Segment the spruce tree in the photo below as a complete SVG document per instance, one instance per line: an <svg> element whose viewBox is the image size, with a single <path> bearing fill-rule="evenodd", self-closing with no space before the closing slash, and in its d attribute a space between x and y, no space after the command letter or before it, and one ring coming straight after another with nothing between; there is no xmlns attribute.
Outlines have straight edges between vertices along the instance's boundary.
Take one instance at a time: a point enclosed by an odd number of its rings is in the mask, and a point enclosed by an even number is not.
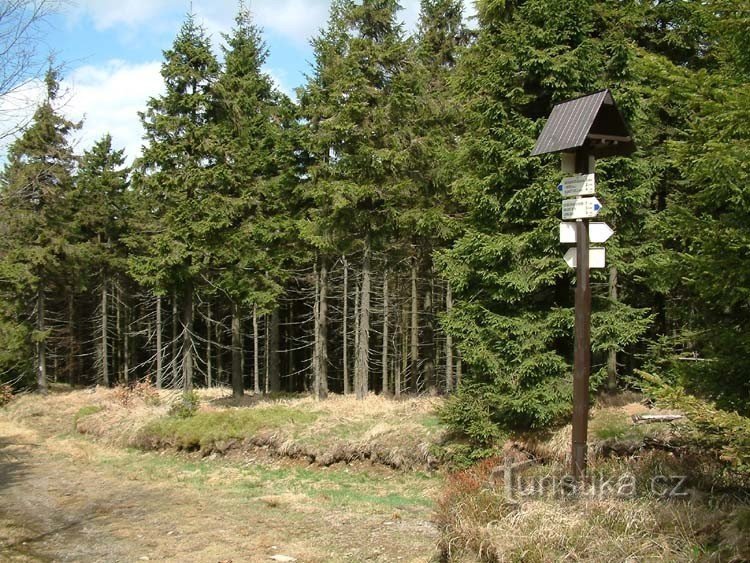
<svg viewBox="0 0 750 563"><path fill-rule="evenodd" d="M161 69L166 91L163 95L149 99L146 111L140 114L147 142L134 179L134 186L140 206L141 224L131 243L136 251L131 257L130 264L133 277L157 292L169 292L179 296L181 337L180 364L183 391L188 392L192 389L195 365L193 324L195 293L210 269L211 251L210 234L226 224L225 210L212 205L217 183L215 172L217 154L215 85L219 74L219 65L211 49L211 44L203 29L189 13L170 49L164 52L165 59Z"/></svg>
<svg viewBox="0 0 750 563"><path fill-rule="evenodd" d="M750 240L749 171L746 163L750 160L750 67L747 56L747 12L739 9L737 3L720 1L697 7L695 17L702 17L703 27L705 60L692 66L699 68L712 67L709 72L700 71L682 88L685 115L691 117L683 129L666 143L667 153L672 160L678 180L664 196L663 209L652 221L650 234L661 244L648 263L648 284L662 295L665 303L665 330L654 349L653 369L681 384L689 391L715 400L720 407L747 415L750 386L746 371L750 365L750 313L747 296L750 285L747 251Z"/></svg>
<svg viewBox="0 0 750 563"><path fill-rule="evenodd" d="M2 178L2 195L0 213L3 217L2 235L0 239L0 287L4 304L1 310L2 322L10 327L0 335L0 346L7 351L9 367L17 368L22 364L18 347L22 340L33 345L37 389L44 394L47 390L47 343L51 330L47 323L47 294L65 291L70 273L66 260L72 238L70 227L70 210L67 200L72 188L76 159L69 144L69 135L81 126L64 118L55 106L58 101L59 83L57 72L49 70L45 78L46 98L34 114L31 124L11 146ZM25 324L24 318L33 318L33 324Z"/></svg>
<svg viewBox="0 0 750 563"><path fill-rule="evenodd" d="M293 254L290 250L296 240L293 220L290 215L294 204L293 190L297 181L294 137L296 128L294 108L288 98L276 90L270 77L261 69L269 54L249 11L241 7L231 33L225 36L226 41L224 69L215 87L217 132L221 141L215 146L217 161L214 170L216 185L207 202L216 215L206 236L212 247L211 256L215 282L230 298L234 317L251 308L277 315L277 299L282 290ZM243 394L239 334L233 334L233 391L235 396ZM271 350L274 368L270 373L271 391L280 390L280 376L277 359L278 350ZM239 330L239 319L234 319L233 333Z"/></svg>
<svg viewBox="0 0 750 563"><path fill-rule="evenodd" d="M439 263L457 296L455 307L444 324L457 340L469 372L464 387L448 412L455 424L471 428L465 413L488 413L492 423L506 429L540 427L563 420L570 411L571 389L573 274L562 260L563 249L557 239L561 202L555 188L561 176L559 157L555 155L539 160L528 157L552 104L610 86L636 131L644 134L635 138L650 146L653 130L645 118L659 121L637 104L652 77L652 59L637 49L625 32L636 33L626 25L633 14L615 4L580 1L532 0L521 2L479 1L479 27L477 40L467 52L457 71L467 124L461 147L462 171L452 190L466 211L461 227L465 230L451 249L439 255ZM640 238L657 177L654 160L613 158L598 166L598 191L606 205L600 219L612 222L619 235L607 245L609 265L622 269L618 285L627 299L616 300L604 290L595 295L593 342L595 363L606 364L604 352L621 352L642 340L650 322L649 310L640 305L635 266L647 247ZM610 273L593 271L593 281L606 283ZM592 379L592 390L598 387L606 373L603 368ZM475 438L483 440L481 428Z"/></svg>
<svg viewBox="0 0 750 563"><path fill-rule="evenodd" d="M124 150L113 150L111 136L107 134L94 144L92 148L83 154L71 199L76 239L75 253L80 268L87 273L85 282L92 286L98 281L99 310L98 321L94 323L98 328L100 375L99 379L103 385L110 385L109 331L108 314L110 295L113 291L113 284L122 283L127 272L127 248L125 244L130 216L128 197L129 168L125 166Z"/></svg>
<svg viewBox="0 0 750 563"><path fill-rule="evenodd" d="M437 390L439 386L435 362L436 350L435 338L436 326L437 295L433 295L434 281L432 254L446 246L457 236L459 225L452 218L460 210L450 193L458 168L455 156L463 128L457 92L452 88L451 81L460 52L468 43L469 33L462 20L462 3L458 0L422 0L415 47L418 72L418 87L415 93L416 110L411 124L413 139L410 148L411 161L408 170L411 191L407 201L402 205L398 220L402 246L412 262L412 278L422 278L422 292L415 283L412 315L414 319L412 350L422 349L424 379L429 390ZM419 353L412 352L412 376L416 388L420 387ZM452 376L447 376L445 387L451 387ZM419 329L422 325L422 342L419 342Z"/></svg>
<svg viewBox="0 0 750 563"><path fill-rule="evenodd" d="M358 349L355 354L355 390L358 398L363 398L369 390L369 360L372 269L373 250L385 247L394 228L396 211L403 198L409 137L405 128L414 107L414 73L408 45L397 19L398 3L394 0L363 0L360 4L349 0L334 0L328 26L313 42L315 57L314 71L301 95L301 113L308 123L307 148L312 160L305 193L312 202L303 233L319 254L320 271L324 271L332 253L343 254L356 249L362 253L362 282L360 294L358 332Z"/></svg>

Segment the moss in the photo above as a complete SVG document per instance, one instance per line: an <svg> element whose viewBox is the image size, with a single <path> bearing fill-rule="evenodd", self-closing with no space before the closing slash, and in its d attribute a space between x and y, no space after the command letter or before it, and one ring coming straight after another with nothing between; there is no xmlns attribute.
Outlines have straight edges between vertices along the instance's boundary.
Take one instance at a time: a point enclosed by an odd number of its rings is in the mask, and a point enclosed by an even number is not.
<svg viewBox="0 0 750 563"><path fill-rule="evenodd" d="M190 417L168 416L150 423L142 430L138 443L147 448L166 445L189 451L210 448L219 443L248 438L264 430L272 430L283 427L287 430L296 425L309 425L317 419L320 413L290 408L286 406L275 405L262 408L239 409L211 412L199 412Z"/></svg>

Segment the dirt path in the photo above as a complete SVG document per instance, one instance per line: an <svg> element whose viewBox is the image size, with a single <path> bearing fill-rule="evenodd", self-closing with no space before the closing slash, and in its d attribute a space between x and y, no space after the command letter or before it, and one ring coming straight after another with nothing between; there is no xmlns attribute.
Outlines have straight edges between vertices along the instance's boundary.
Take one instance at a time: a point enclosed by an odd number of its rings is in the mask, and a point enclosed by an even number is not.
<svg viewBox="0 0 750 563"><path fill-rule="evenodd" d="M77 437L47 436L12 421L0 414L0 561L128 561L163 560L191 562L248 561L428 561L432 555L437 532L429 522L429 508L408 507L394 511L392 507L364 502L361 506L349 504L341 505L325 496L310 496L275 483L272 495L242 493L266 484L242 482L248 474L224 466L206 469L173 457L116 451ZM142 467L159 463L164 470L145 474ZM332 478L322 473L311 477L311 484Z"/></svg>

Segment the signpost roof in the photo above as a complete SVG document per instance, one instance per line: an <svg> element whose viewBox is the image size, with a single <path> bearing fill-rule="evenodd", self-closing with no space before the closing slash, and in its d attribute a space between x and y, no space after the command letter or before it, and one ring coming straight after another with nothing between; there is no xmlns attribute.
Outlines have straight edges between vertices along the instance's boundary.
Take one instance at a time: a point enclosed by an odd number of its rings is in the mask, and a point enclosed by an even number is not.
<svg viewBox="0 0 750 563"><path fill-rule="evenodd" d="M606 156L627 155L635 151L635 145L627 123L618 109L610 91L606 89L599 92L577 98L555 105L549 118L531 154L533 156L558 152L572 152L585 147L588 153L600 157Z"/></svg>

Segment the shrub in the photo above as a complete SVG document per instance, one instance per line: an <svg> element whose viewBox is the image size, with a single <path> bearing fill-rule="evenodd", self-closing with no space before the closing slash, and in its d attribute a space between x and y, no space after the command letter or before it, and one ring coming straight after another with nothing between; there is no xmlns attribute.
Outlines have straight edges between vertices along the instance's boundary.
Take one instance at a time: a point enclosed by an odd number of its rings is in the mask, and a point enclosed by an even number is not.
<svg viewBox="0 0 750 563"><path fill-rule="evenodd" d="M13 390L11 386L3 383L0 387L0 407L1 407L7 404L12 400L13 396Z"/></svg>
<svg viewBox="0 0 750 563"><path fill-rule="evenodd" d="M161 399L158 390L147 381L142 382L138 382L133 385L119 386L114 389L113 395L115 400L126 407L132 405L134 401L139 400L148 405L157 406L161 403Z"/></svg>
<svg viewBox="0 0 750 563"><path fill-rule="evenodd" d="M198 410L200 403L200 398L196 391L191 391L182 395L181 399L173 404L169 411L169 415L180 418L188 418L193 416Z"/></svg>
<svg viewBox="0 0 750 563"><path fill-rule="evenodd" d="M746 479L750 479L750 419L735 412L728 412L718 408L712 403L689 394L681 387L666 384L660 378L644 372L638 372L644 380L644 390L656 399L658 404L681 411L688 419L687 423L679 426L680 436L684 441L702 451L711 453L724 463L728 470L742 476Z"/></svg>

